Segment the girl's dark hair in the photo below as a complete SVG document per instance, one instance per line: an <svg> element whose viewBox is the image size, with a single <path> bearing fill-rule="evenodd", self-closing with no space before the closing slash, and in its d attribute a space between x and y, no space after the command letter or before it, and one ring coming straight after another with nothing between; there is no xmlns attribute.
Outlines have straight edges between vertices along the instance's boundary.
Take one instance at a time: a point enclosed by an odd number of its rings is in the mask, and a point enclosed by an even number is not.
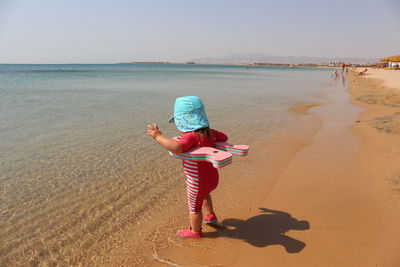
<svg viewBox="0 0 400 267"><path fill-rule="evenodd" d="M212 139L212 133L209 127L203 127L205 128L201 128L194 131L196 135L201 136L199 137L203 140L204 139Z"/></svg>

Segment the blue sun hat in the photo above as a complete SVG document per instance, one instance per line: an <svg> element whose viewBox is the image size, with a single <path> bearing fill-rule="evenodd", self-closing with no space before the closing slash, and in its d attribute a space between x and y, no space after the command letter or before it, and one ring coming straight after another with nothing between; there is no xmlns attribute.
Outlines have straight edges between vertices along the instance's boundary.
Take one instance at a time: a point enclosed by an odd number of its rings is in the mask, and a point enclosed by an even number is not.
<svg viewBox="0 0 400 267"><path fill-rule="evenodd" d="M175 122L176 127L183 132L190 132L202 128L209 126L209 122L206 115L205 110L203 103L199 97L195 96L183 96L185 97L180 97L176 99L174 107L174 116L168 120L171 122Z"/></svg>

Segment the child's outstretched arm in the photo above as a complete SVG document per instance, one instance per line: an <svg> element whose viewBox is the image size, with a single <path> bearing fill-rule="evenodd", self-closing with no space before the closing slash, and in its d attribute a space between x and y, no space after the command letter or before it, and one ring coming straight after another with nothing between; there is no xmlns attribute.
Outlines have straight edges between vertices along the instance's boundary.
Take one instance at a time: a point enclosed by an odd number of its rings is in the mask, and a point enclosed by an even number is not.
<svg viewBox="0 0 400 267"><path fill-rule="evenodd" d="M147 135L151 136L152 138L162 146L173 153L178 154L182 152L182 145L177 141L171 138L169 138L163 135L156 124L146 126L150 129L147 130Z"/></svg>

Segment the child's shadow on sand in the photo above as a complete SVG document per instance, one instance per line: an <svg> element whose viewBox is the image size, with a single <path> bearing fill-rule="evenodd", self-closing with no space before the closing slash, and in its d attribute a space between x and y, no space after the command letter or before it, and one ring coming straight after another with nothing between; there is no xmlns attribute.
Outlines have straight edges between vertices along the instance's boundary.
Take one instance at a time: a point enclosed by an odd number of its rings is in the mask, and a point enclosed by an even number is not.
<svg viewBox="0 0 400 267"><path fill-rule="evenodd" d="M298 253L307 245L303 242L285 235L286 232L290 230L305 230L310 229L309 222L304 220L300 221L294 218L288 213L280 211L263 208L259 208L262 214L252 217L245 221L233 218L224 220L221 224L212 226L219 231L208 233L204 233L204 236L212 238L219 237L226 237L243 240L256 247L265 247L271 245L282 245L288 253Z"/></svg>

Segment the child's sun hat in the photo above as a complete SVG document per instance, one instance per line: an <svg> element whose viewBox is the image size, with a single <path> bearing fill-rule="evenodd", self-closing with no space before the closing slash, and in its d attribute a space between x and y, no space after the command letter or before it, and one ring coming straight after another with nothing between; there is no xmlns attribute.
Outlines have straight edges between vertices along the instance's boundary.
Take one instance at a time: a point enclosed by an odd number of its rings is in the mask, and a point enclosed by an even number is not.
<svg viewBox="0 0 400 267"><path fill-rule="evenodd" d="M189 132L209 126L209 122L206 115L204 105L200 98L196 96L184 96L176 99L174 107L174 116L168 120L171 122L175 122L176 127L183 132Z"/></svg>

